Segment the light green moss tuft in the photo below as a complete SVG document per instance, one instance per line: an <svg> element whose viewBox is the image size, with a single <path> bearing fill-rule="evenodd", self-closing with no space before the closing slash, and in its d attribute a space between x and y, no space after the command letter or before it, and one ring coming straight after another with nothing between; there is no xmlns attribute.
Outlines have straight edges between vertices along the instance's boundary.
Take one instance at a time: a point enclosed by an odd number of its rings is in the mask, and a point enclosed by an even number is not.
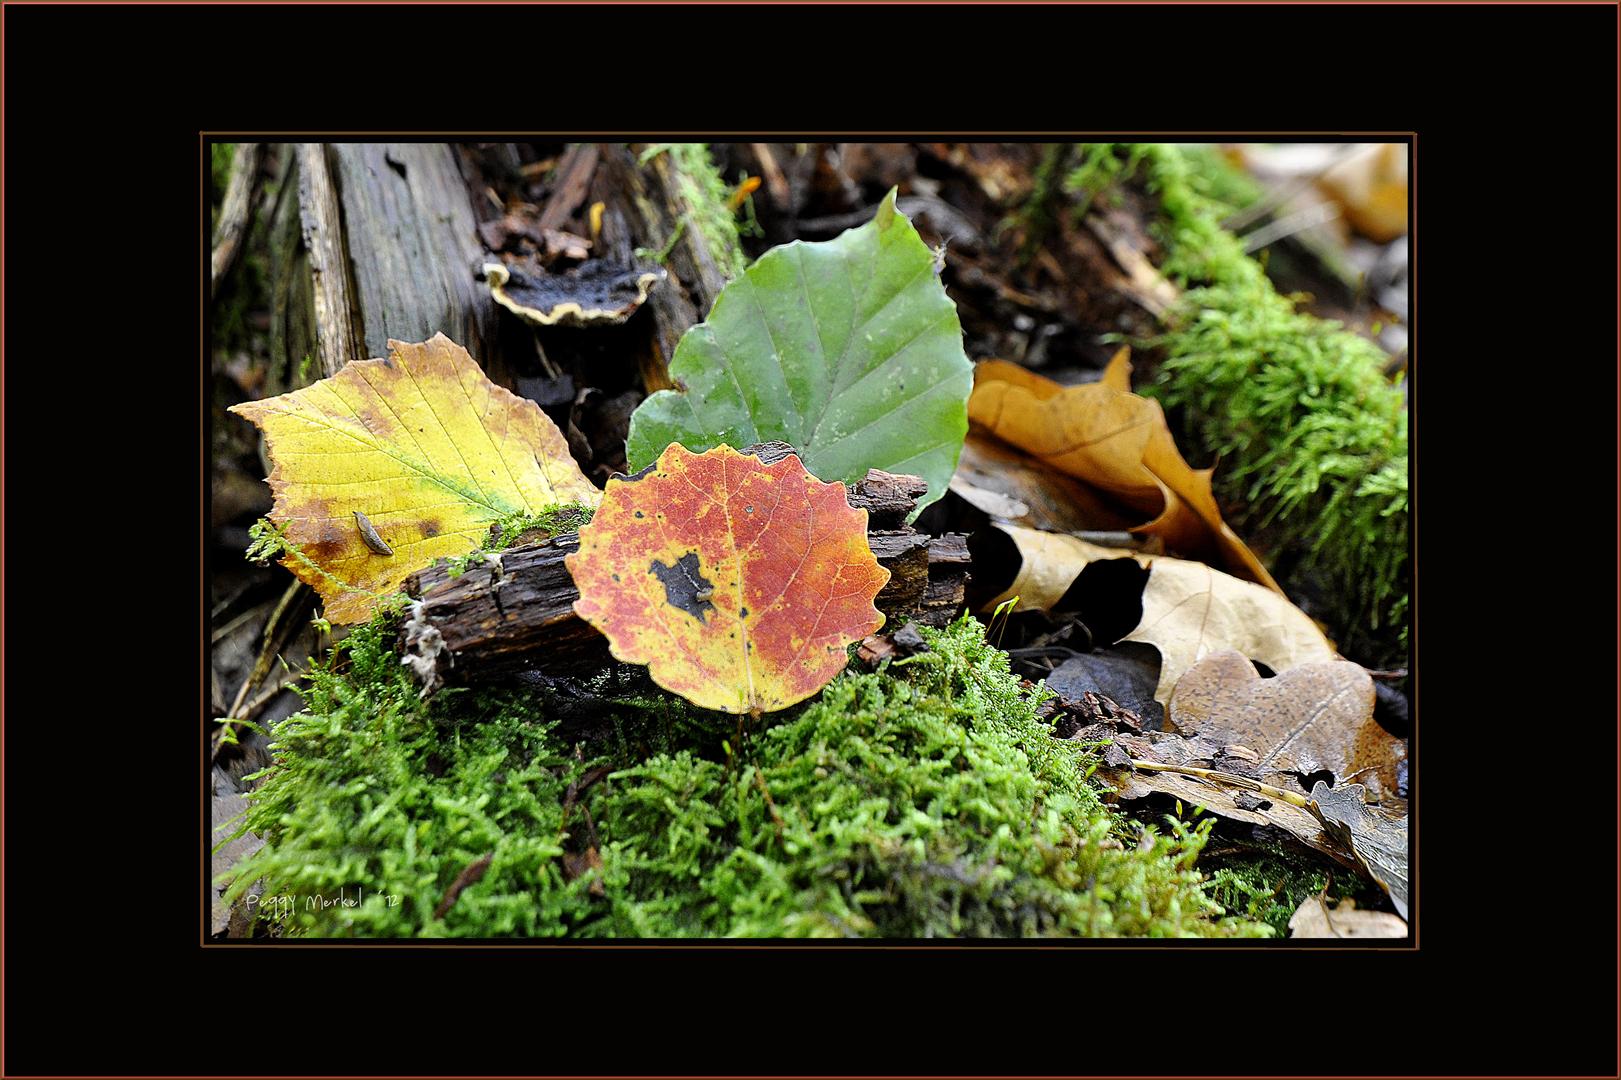
<svg viewBox="0 0 1621 1080"><path fill-rule="evenodd" d="M641 160L644 164L660 154L667 154L679 194L691 211L684 224L697 232L718 268L730 279L741 275L749 262L742 249L736 215L730 204L731 193L709 155L707 144L657 144L642 153Z"/></svg>
<svg viewBox="0 0 1621 1080"><path fill-rule="evenodd" d="M345 936L1034 936L1265 936L1264 925L1223 915L1194 865L1211 826L1170 822L1162 835L1128 822L1103 805L1089 775L1095 761L1074 744L1057 741L978 624L967 619L942 632L925 632L933 650L883 672L843 675L810 704L764 722L727 761L736 718L701 712L673 698L625 703L614 736L574 752L531 691L462 691L421 704L388 647L393 632L382 622L355 631L345 644L348 671L321 670L311 681L306 711L276 727L275 765L254 797L246 823L269 841L243 868L234 891L293 898L291 911L259 906L288 933ZM434 913L458 875L488 854L488 870L439 917ZM569 784L599 765L615 770L587 788L565 824L562 807ZM354 896L364 887L367 897L359 907L308 908L309 894ZM601 863L570 882L564 852L578 871L590 843Z"/></svg>
<svg viewBox="0 0 1621 1080"><path fill-rule="evenodd" d="M1148 343L1164 350L1157 392L1170 406L1182 406L1203 448L1222 459L1216 477L1222 497L1249 505L1246 520L1277 526L1283 542L1306 552L1309 564L1324 572L1340 600L1334 615L1340 631L1352 638L1364 637L1362 628L1399 627L1405 644L1408 589L1407 415L1402 389L1381 373L1387 357L1374 343L1331 322L1298 312L1291 298L1277 294L1263 268L1220 223L1236 206L1217 197L1244 199L1253 195L1217 157L1201 156L1205 171L1194 168L1183 148L1164 144L1090 144L1081 148L1081 166L1070 175L1069 188L1088 198L1142 170L1147 190L1158 197L1162 213L1153 230L1168 251L1161 270L1187 292L1167 320L1167 333Z"/></svg>

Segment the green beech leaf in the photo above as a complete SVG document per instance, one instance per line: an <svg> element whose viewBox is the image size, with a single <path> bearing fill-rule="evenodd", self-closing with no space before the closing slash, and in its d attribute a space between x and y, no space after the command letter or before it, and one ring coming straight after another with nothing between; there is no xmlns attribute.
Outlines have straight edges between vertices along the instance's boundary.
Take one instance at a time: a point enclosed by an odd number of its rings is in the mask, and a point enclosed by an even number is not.
<svg viewBox="0 0 1621 1080"><path fill-rule="evenodd" d="M770 250L721 292L707 320L689 329L678 344L669 373L685 390L663 390L647 398L632 416L627 443L627 462L633 471L652 463L673 442L698 452L723 444L739 447L776 439L794 446L808 471L825 481L856 482L871 468L921 476L929 484L917 510L942 496L954 471L968 426L966 406L973 369L963 349L960 320L934 269L934 255L905 216L897 211L892 188L873 221L826 242L795 241Z"/></svg>

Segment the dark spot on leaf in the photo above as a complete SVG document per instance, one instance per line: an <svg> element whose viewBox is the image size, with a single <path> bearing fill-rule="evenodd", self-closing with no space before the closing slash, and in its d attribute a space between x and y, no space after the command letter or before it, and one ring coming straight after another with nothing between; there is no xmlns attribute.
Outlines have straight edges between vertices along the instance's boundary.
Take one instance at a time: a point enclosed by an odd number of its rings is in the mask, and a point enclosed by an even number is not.
<svg viewBox="0 0 1621 1080"><path fill-rule="evenodd" d="M644 513L640 510L636 510L633 514L634 517L638 519L642 519L645 517Z"/></svg>
<svg viewBox="0 0 1621 1080"><path fill-rule="evenodd" d="M620 575L616 573L611 575L613 581L617 582L621 581Z"/></svg>
<svg viewBox="0 0 1621 1080"><path fill-rule="evenodd" d="M745 508L746 513L752 514L754 511L754 506L750 505Z"/></svg>
<svg viewBox="0 0 1621 1080"><path fill-rule="evenodd" d="M749 609L746 607L741 607L739 613L739 618L746 619L749 614Z"/></svg>
<svg viewBox="0 0 1621 1080"><path fill-rule="evenodd" d="M715 609L708 597L713 591L713 583L702 576L697 552L688 552L673 564L665 564L655 559L651 563L648 571L660 579L665 588L667 601L670 605L688 613L703 622L707 613Z"/></svg>

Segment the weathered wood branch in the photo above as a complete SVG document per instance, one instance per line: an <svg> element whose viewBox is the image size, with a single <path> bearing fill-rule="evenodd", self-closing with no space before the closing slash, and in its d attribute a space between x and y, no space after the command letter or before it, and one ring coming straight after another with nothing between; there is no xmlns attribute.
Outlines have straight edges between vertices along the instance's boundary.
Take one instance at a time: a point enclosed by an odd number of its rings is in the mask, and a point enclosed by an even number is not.
<svg viewBox="0 0 1621 1080"><path fill-rule="evenodd" d="M217 295L221 283L234 265L250 225L260 189L264 144L248 142L237 146L211 252L211 292Z"/></svg>
<svg viewBox="0 0 1621 1080"><path fill-rule="evenodd" d="M441 331L469 350L496 382L511 384L500 328L499 309L473 273L484 252L477 234L476 195L458 148L444 143L400 144L297 144L286 185L296 190L296 198L279 200L272 222L271 259L273 283L272 372L269 388L279 392L337 372L348 360L387 356L387 340L421 341Z"/></svg>
<svg viewBox="0 0 1621 1080"><path fill-rule="evenodd" d="M407 582L406 590L416 601L401 635L401 655L427 688L481 680L526 671L573 677L595 674L614 665L605 638L572 611L578 594L563 559L578 548L578 534L570 533L492 554L454 578L443 565L424 570ZM955 533L933 538L903 524L925 486L920 479L872 471L853 487L850 503L869 510L869 542L879 563L891 571L891 579L874 602L892 628L913 620L927 625L942 626L962 610L968 574L966 537Z"/></svg>
<svg viewBox="0 0 1621 1080"><path fill-rule="evenodd" d="M367 358L355 333L357 310L349 274L347 253L343 241L342 211L325 144L299 144L297 151L301 234L312 278L314 337L317 360L324 376L334 376L349 361Z"/></svg>

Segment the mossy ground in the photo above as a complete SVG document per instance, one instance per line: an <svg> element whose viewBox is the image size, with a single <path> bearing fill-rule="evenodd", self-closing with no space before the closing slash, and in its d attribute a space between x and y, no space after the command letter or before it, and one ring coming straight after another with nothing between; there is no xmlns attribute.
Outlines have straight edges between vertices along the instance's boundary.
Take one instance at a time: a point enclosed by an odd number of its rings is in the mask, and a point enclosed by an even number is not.
<svg viewBox="0 0 1621 1080"><path fill-rule="evenodd" d="M1178 308L1167 317L1167 332L1150 342L1163 357L1155 393L1186 417L1202 452L1220 457L1216 479L1221 496L1248 508L1244 522L1275 527L1282 542L1305 553L1307 566L1323 573L1339 599L1332 614L1343 648L1350 641L1365 661L1398 663L1405 641L1408 598L1408 421L1402 389L1381 373L1387 357L1374 343L1331 322L1296 310L1295 300L1276 292L1263 267L1220 222L1257 196L1253 183L1211 151L1161 144L1083 144L1065 186L1083 206L1137 177L1158 201L1160 214L1152 230L1167 252L1160 270L1186 291Z"/></svg>
<svg viewBox="0 0 1621 1080"><path fill-rule="evenodd" d="M623 701L607 738L575 743L533 689L448 691L423 703L394 656L388 616L351 634L336 657L309 678L305 709L274 729L274 760L243 823L269 840L240 870L232 893L256 895L260 912L287 935L448 937L993 936L1266 936L1264 923L1225 914L1196 865L1211 825L1175 822L1146 830L1103 805L1086 748L1058 740L1037 713L1038 695L1023 689L973 620L925 634L931 650L876 673L845 673L810 703L764 719L736 747L736 717L701 712L668 695ZM438 914L451 883L488 855L487 871ZM570 785L589 775L590 782L564 816Z"/></svg>

